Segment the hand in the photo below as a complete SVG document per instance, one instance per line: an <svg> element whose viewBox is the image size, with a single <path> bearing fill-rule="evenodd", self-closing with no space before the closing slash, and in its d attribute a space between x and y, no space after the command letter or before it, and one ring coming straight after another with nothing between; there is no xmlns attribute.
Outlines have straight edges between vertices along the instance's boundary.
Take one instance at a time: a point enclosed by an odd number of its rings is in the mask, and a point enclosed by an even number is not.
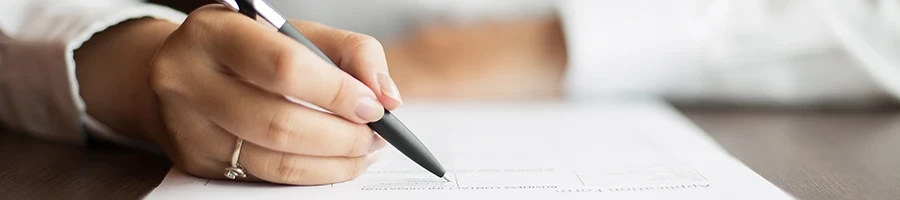
<svg viewBox="0 0 900 200"><path fill-rule="evenodd" d="M458 99L555 99L561 96L562 81L566 58L565 46L559 21L553 18L506 22L491 22L472 25L434 25L423 28L408 38L399 42L386 45L388 61L399 86L407 97L421 98Z"/></svg>
<svg viewBox="0 0 900 200"><path fill-rule="evenodd" d="M364 124L380 119L384 109L395 109L401 104L399 94L389 75L382 47L377 40L365 35L335 29L309 22L291 22L338 64L340 69L330 65L299 43L246 17L218 5L202 7L191 13L187 20L169 35L158 48L146 73L146 86L134 88L151 88L157 99L145 111L159 115L139 119L140 127L147 132L146 137L161 147L177 166L192 174L206 178L221 179L229 162L236 138L244 138L240 162L251 176L248 180L260 180L286 184L307 185L325 184L349 180L359 175L374 159L374 152L387 144ZM333 112L333 114L321 112L290 101L286 97L301 100ZM106 114L88 112L100 115L101 121L120 115L144 115L148 113ZM92 98L85 97L90 109L92 101L103 101L95 94ZM91 76L91 70L79 71L79 79ZM115 45L94 44L111 49L121 48L122 43ZM87 61L92 50L81 52Z"/></svg>

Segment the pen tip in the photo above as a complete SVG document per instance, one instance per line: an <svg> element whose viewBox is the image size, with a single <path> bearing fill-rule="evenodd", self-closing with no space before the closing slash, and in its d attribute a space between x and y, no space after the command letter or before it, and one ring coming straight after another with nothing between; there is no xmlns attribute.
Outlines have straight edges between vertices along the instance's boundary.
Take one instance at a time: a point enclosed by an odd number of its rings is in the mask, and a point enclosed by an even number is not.
<svg viewBox="0 0 900 200"><path fill-rule="evenodd" d="M446 176L441 177L448 182L453 182Z"/></svg>

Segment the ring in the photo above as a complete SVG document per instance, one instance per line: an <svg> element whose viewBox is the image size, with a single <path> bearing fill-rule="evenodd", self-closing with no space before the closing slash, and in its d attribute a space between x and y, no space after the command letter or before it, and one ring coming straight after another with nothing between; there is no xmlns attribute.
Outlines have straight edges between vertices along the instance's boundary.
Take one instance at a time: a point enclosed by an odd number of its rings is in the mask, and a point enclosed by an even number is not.
<svg viewBox="0 0 900 200"><path fill-rule="evenodd" d="M239 163L238 162L240 155L243 139L239 138L238 138L235 143L235 147L230 164L230 166L226 168L226 172L224 175L228 178L233 180L239 177L242 178L246 177L247 175L244 171L243 166Z"/></svg>

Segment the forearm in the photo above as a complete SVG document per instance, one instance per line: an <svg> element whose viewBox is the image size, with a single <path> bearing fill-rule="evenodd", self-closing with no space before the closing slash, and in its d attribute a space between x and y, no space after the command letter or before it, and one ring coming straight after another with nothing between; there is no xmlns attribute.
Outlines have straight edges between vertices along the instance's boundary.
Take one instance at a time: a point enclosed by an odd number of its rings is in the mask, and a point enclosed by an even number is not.
<svg viewBox="0 0 900 200"><path fill-rule="evenodd" d="M559 20L554 17L526 20L483 23L465 26L449 25L433 25L424 29L408 40L395 44L389 44L387 53L392 73L397 77L400 88L404 95L421 98L505 99L537 99L556 98L560 96L563 76L566 67L567 57L565 42Z"/></svg>
<svg viewBox="0 0 900 200"><path fill-rule="evenodd" d="M75 59L78 67L76 71L82 97L86 103L87 113L111 128L117 133L136 139L149 140L146 136L149 131L160 128L159 115L155 101L155 96L146 81L151 60L158 47L172 31L176 29L177 25L167 21L146 18L127 21L95 35L91 39L75 52Z"/></svg>
<svg viewBox="0 0 900 200"><path fill-rule="evenodd" d="M165 8L134 0L73 0L67 1L34 0L30 1L10 1L0 6L0 72L0 122L7 128L40 138L74 144L84 144L87 133L98 133L97 125L85 112L85 106L78 92L79 85L75 73L74 51L96 33L129 19L151 16L175 22L183 20L184 14ZM101 139L115 139L105 137L113 134L95 135ZM92 131L85 133L85 128Z"/></svg>
<svg viewBox="0 0 900 200"><path fill-rule="evenodd" d="M511 78L512 83L517 84L523 92L529 92L524 96L540 99L561 97L562 93L563 81L566 68L567 54L563 32L559 20L554 17L550 17L509 24L507 28L501 25L493 39L505 42L507 52L501 55L507 63L497 63L496 66L507 66L506 73L497 73L496 77L506 76ZM512 59L522 59L516 62Z"/></svg>

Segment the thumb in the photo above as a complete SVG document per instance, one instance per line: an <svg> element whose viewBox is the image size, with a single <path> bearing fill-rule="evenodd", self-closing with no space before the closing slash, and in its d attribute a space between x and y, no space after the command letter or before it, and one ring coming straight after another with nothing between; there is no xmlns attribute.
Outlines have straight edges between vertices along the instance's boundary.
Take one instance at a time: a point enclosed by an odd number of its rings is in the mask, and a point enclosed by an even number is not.
<svg viewBox="0 0 900 200"><path fill-rule="evenodd" d="M358 33L332 28L318 23L301 21L292 21L291 24L295 26L330 58L339 67L363 83L375 93L378 99L385 109L392 110L398 108L402 103L401 96L397 87L390 75L387 64L383 47L379 41L373 37Z"/></svg>

